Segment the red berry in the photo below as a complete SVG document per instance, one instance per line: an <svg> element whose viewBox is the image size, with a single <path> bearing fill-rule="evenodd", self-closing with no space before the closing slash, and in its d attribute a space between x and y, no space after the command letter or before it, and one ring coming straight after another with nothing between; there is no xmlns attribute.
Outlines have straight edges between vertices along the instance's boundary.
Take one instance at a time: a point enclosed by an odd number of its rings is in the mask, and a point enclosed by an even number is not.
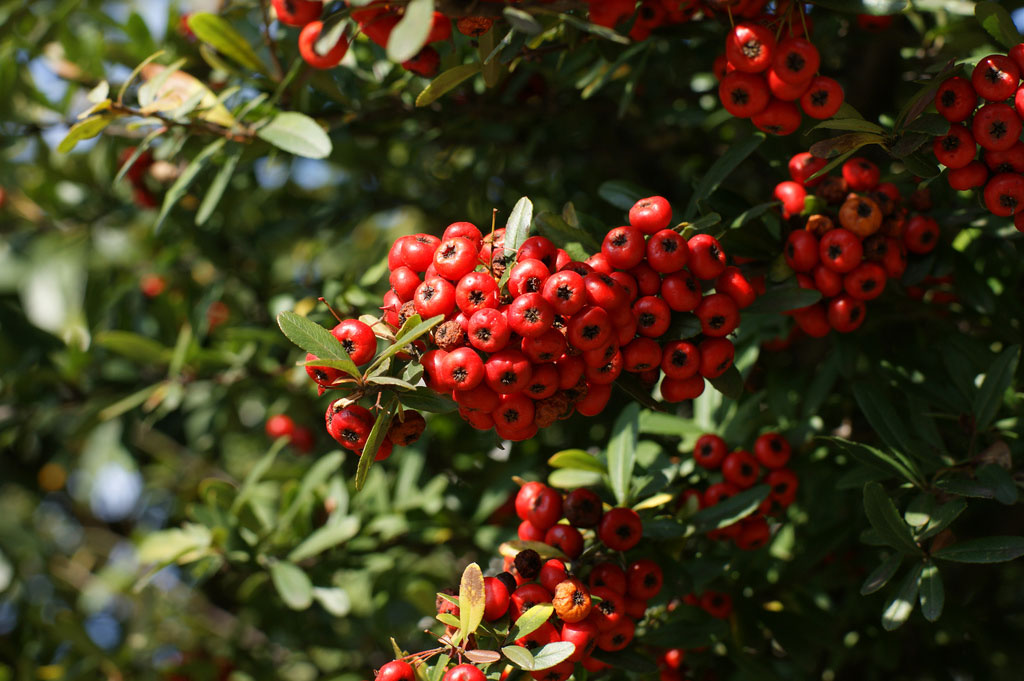
<svg viewBox="0 0 1024 681"><path fill-rule="evenodd" d="M557 248L551 240L543 236L534 236L526 239L518 250L516 255L517 261L529 259L536 259L542 261L550 271L554 269L557 252Z"/></svg>
<svg viewBox="0 0 1024 681"><path fill-rule="evenodd" d="M555 524L547 530L543 542L549 545L556 547L571 559L577 559L582 552L584 547L584 541L580 531L570 525L560 524Z"/></svg>
<svg viewBox="0 0 1024 681"><path fill-rule="evenodd" d="M608 274L604 273L593 273L584 276L584 284L586 292L587 304L600 307L606 310L609 314L622 308L629 304L629 295L627 290Z"/></svg>
<svg viewBox="0 0 1024 681"><path fill-rule="evenodd" d="M512 269L508 282L509 292L515 297L528 293L539 293L550 273L542 261L535 259L527 259L518 262Z"/></svg>
<svg viewBox="0 0 1024 681"><path fill-rule="evenodd" d="M492 308L485 308L475 311L469 319L467 337L472 346L485 352L494 353L504 349L509 340L511 333L507 318L502 312Z"/></svg>
<svg viewBox="0 0 1024 681"><path fill-rule="evenodd" d="M987 150L1004 151L1009 149L1018 143L1022 127L1021 121L1013 107L1003 102L994 102L986 104L977 110L972 121L972 134L978 145Z"/></svg>
<svg viewBox="0 0 1024 681"><path fill-rule="evenodd" d="M668 227L671 220L672 212L670 204L664 197L654 196L639 200L630 208L628 216L630 225L645 234L653 234Z"/></svg>
<svg viewBox="0 0 1024 681"><path fill-rule="evenodd" d="M609 562L602 562L596 564L591 571L588 580L588 584L592 593L599 588L605 588L621 595L625 595L627 587L627 579L625 571L619 565Z"/></svg>
<svg viewBox="0 0 1024 681"><path fill-rule="evenodd" d="M594 623L600 634L610 630L623 620L627 619L625 598L623 594L606 587L596 587L591 589L591 596L601 598L600 602L595 603L588 620Z"/></svg>
<svg viewBox="0 0 1024 681"><path fill-rule="evenodd" d="M567 495L563 503L563 512L566 518L572 526L586 528L594 527L598 524L603 513L603 509L601 500L596 493L584 488L577 488Z"/></svg>
<svg viewBox="0 0 1024 681"><path fill-rule="evenodd" d="M411 665L403 660L395 660L382 666L378 671L376 677L377 681L415 681L415 673Z"/></svg>
<svg viewBox="0 0 1024 681"><path fill-rule="evenodd" d="M813 180L809 180L810 177L826 166L828 162L826 159L814 157L808 152L802 152L792 156L788 163L788 169L792 180L808 187L814 187L824 179L824 175Z"/></svg>
<svg viewBox="0 0 1024 681"><path fill-rule="evenodd" d="M621 349L623 360L623 367L627 372L640 373L658 367L662 358L662 351L657 342L649 338L641 337L633 340Z"/></svg>
<svg viewBox="0 0 1024 681"><path fill-rule="evenodd" d="M510 595L506 585L500 580L495 577L484 577L485 597L485 606L483 618L487 621L493 621L498 619L506 613L509 607Z"/></svg>
<svg viewBox="0 0 1024 681"><path fill-rule="evenodd" d="M269 417L265 424L265 429L266 433L271 439L275 439L291 435L295 429L294 421L287 415L280 414Z"/></svg>
<svg viewBox="0 0 1024 681"><path fill-rule="evenodd" d="M694 399L702 394L706 386L703 376L696 375L689 378L683 379L676 379L669 377L665 377L662 382L660 388L662 399L667 402L676 403L690 399Z"/></svg>
<svg viewBox="0 0 1024 681"><path fill-rule="evenodd" d="M491 389L484 383L480 383L474 388L465 390L455 389L452 394L453 399L463 408L470 411L485 412L489 414L499 407L500 401L499 395Z"/></svg>
<svg viewBox="0 0 1024 681"><path fill-rule="evenodd" d="M871 300L878 297L884 291L887 275L882 265L874 262L863 262L845 276L843 282L845 291L854 298L861 300Z"/></svg>
<svg viewBox="0 0 1024 681"><path fill-rule="evenodd" d="M637 320L637 333L643 336L654 338L660 337L667 331L671 320L671 310L664 300L657 296L644 296L634 303L632 310Z"/></svg>
<svg viewBox="0 0 1024 681"><path fill-rule="evenodd" d="M349 45L345 37L341 36L336 44L325 54L318 54L316 44L320 38L323 27L323 23L319 21L311 21L305 24L299 36L298 44L301 57L311 66L317 69L329 69L338 65L344 57L348 49ZM317 5L322 9L322 3L312 3Z"/></svg>
<svg viewBox="0 0 1024 681"><path fill-rule="evenodd" d="M739 493L739 488L730 482L720 482L711 485L705 490L703 498L703 503L705 507L713 506ZM724 463L725 457L722 458Z"/></svg>
<svg viewBox="0 0 1024 681"><path fill-rule="evenodd" d="M706 335L713 337L723 337L734 331L739 322L739 309L735 301L725 293L714 293L704 297L693 313L700 319L702 332Z"/></svg>
<svg viewBox="0 0 1024 681"><path fill-rule="evenodd" d="M795 497L796 491L798 487L798 478L791 470L784 468L780 468L770 472L765 478L765 483L771 487L770 498L784 506L790 504Z"/></svg>
<svg viewBox="0 0 1024 681"><path fill-rule="evenodd" d="M1024 178L1014 173L1000 173L989 179L985 186L983 194L985 205L991 213L1000 217L1007 217L1016 213L1024 206Z"/></svg>
<svg viewBox="0 0 1024 681"><path fill-rule="evenodd" d="M707 379L717 378L724 374L733 364L735 349L732 342L724 338L705 338L699 344L700 362L700 375Z"/></svg>
<svg viewBox="0 0 1024 681"><path fill-rule="evenodd" d="M757 128L765 133L782 136L787 136L796 131L800 124L801 120L800 110L794 103L773 97L765 108L760 112L752 116L751 120ZM810 89L800 98L803 103Z"/></svg>
<svg viewBox="0 0 1024 681"><path fill-rule="evenodd" d="M715 279L726 268L726 257L718 240L708 234L697 234L689 239L687 243L690 254L688 266L690 270L696 278L703 280Z"/></svg>
<svg viewBox="0 0 1024 681"><path fill-rule="evenodd" d="M777 469L783 467L788 462L791 452L791 448L788 442L778 433L769 432L761 435L756 439L754 446L754 455L760 464L771 469Z"/></svg>
<svg viewBox="0 0 1024 681"><path fill-rule="evenodd" d="M426 78L431 78L436 75L440 67L440 55L432 46L425 46L418 53L408 60L401 63L401 66L406 70Z"/></svg>
<svg viewBox="0 0 1024 681"><path fill-rule="evenodd" d="M970 117L977 105L978 98L970 81L958 76L955 76L944 81L937 90L934 102L939 114L952 123L959 123Z"/></svg>
<svg viewBox="0 0 1024 681"><path fill-rule="evenodd" d="M854 298L845 293L829 301L827 315L829 325L838 332L845 333L856 330L863 322L865 315L865 307L863 301Z"/></svg>
<svg viewBox="0 0 1024 681"><path fill-rule="evenodd" d="M744 22L737 24L727 35L726 40L725 53L729 63L741 72L754 73L762 72L771 66L776 45L775 37L772 31L765 27L757 24Z"/></svg>
<svg viewBox="0 0 1024 681"><path fill-rule="evenodd" d="M461 237L451 237L442 241L434 252L433 261L434 268L438 275L453 282L457 282L463 277L473 271L477 264L478 258L478 249L471 240Z"/></svg>
<svg viewBox="0 0 1024 681"><path fill-rule="evenodd" d="M715 291L729 295L741 310L750 305L757 298L757 293L752 285L737 267L729 266L720 274L715 283Z"/></svg>
<svg viewBox="0 0 1024 681"><path fill-rule="evenodd" d="M511 621L514 622L524 613L532 607L542 603L550 603L552 600L552 594L545 588L539 584L524 584L516 589L510 596L510 607L509 612Z"/></svg>
<svg viewBox="0 0 1024 681"><path fill-rule="evenodd" d="M842 176L852 191L859 191L863 192L873 190L880 183L880 170L877 165L867 159L859 158L854 158L845 162L841 169Z"/></svg>
<svg viewBox="0 0 1024 681"><path fill-rule="evenodd" d="M984 57L978 62L971 74L971 83L976 93L987 100L994 102L1005 100L1014 95L1020 79L1020 70L1012 59L1005 55L995 54Z"/></svg>
<svg viewBox="0 0 1024 681"><path fill-rule="evenodd" d="M742 550L749 551L756 550L766 545L771 537L771 532L768 524L763 516L752 516L742 520L740 524L740 532L734 539L736 546Z"/></svg>
<svg viewBox="0 0 1024 681"><path fill-rule="evenodd" d="M538 579L542 586L551 593L555 595L557 585L568 578L567 570L562 560L556 559L549 559L541 567ZM547 531L549 532L557 527L568 527L564 525L555 525Z"/></svg>
<svg viewBox="0 0 1024 681"><path fill-rule="evenodd" d="M627 592L630 598L646 601L655 597L660 591L663 584L663 575L661 567L651 559L641 559L630 564L627 569Z"/></svg>
<svg viewBox="0 0 1024 681"><path fill-rule="evenodd" d="M622 650L632 642L635 632L635 623L627 616L605 631L599 634L597 644L599 649L611 652Z"/></svg>
<svg viewBox="0 0 1024 681"><path fill-rule="evenodd" d="M686 241L681 235L670 229L664 229L652 235L646 243L646 257L648 265L657 272L663 274L668 274L678 271L686 265L689 258L689 249Z"/></svg>
<svg viewBox="0 0 1024 681"><path fill-rule="evenodd" d="M610 264L614 267L620 269L630 269L643 261L645 244L643 234L638 228L630 226L623 226L611 229L604 238L601 249Z"/></svg>
<svg viewBox="0 0 1024 681"><path fill-rule="evenodd" d="M377 345L377 339L372 329L364 322L354 319L348 319L337 324L331 331L332 335L339 341L350 358L357 366L365 364L372 360L376 353Z"/></svg>
<svg viewBox="0 0 1024 681"><path fill-rule="evenodd" d="M287 25L295 27L302 27L320 18L323 8L323 3L318 0L272 0L272 5L278 20Z"/></svg>
<svg viewBox="0 0 1024 681"><path fill-rule="evenodd" d="M470 240L478 252L482 244L483 236L479 229L471 223L467 222L456 222L449 225L445 230L442 236L442 240L446 240L453 237L462 237Z"/></svg>
<svg viewBox="0 0 1024 681"><path fill-rule="evenodd" d="M951 124L948 132L945 136L937 137L933 140L932 148L937 160L942 164L950 168L961 168L974 160L977 150L976 142L970 131L965 126L958 124Z"/></svg>
<svg viewBox="0 0 1024 681"><path fill-rule="evenodd" d="M749 488L757 481L760 474L760 467L756 459L748 452L740 450L728 454L722 464L723 479L741 489Z"/></svg>
<svg viewBox="0 0 1024 681"><path fill-rule="evenodd" d="M693 377L699 370L701 361L700 352L694 344L686 341L679 340L667 342L662 350L660 367L665 376L672 379L681 380Z"/></svg>
<svg viewBox="0 0 1024 681"><path fill-rule="evenodd" d="M562 356L566 347L565 337L557 329L550 329L539 336L531 338L523 338L521 345L521 350L529 359L537 364L551 362Z"/></svg>
<svg viewBox="0 0 1024 681"><path fill-rule="evenodd" d="M438 315L447 316L455 310L455 286L446 279L435 276L427 278L416 290L413 299L416 311L424 320Z"/></svg>
<svg viewBox="0 0 1024 681"><path fill-rule="evenodd" d="M863 249L861 241L854 233L842 228L831 229L823 235L819 243L819 258L824 265L837 272L844 273L851 271L862 261Z"/></svg>
<svg viewBox="0 0 1024 681"><path fill-rule="evenodd" d="M417 272L425 272L433 263L433 255L441 241L435 236L421 233L413 235L406 240L401 250L402 259L405 265Z"/></svg>
<svg viewBox="0 0 1024 681"><path fill-rule="evenodd" d="M456 666L447 671L443 677L442 681L486 681L486 675L477 667L471 664L465 663Z"/></svg>
<svg viewBox="0 0 1024 681"><path fill-rule="evenodd" d="M545 530L537 527L528 521L523 519L518 528L517 535L522 541L535 541L542 542L545 534ZM485 430L491 429L489 427Z"/></svg>
<svg viewBox="0 0 1024 681"><path fill-rule="evenodd" d="M417 273L407 266L401 265L392 270L389 276L389 283L393 291L401 302L412 300L416 289L422 282Z"/></svg>
<svg viewBox="0 0 1024 681"><path fill-rule="evenodd" d="M726 619L732 611L732 601L728 594L715 591L705 591L701 596L699 600L700 607L711 616L720 619Z"/></svg>
<svg viewBox="0 0 1024 681"><path fill-rule="evenodd" d="M461 278L455 288L455 298L458 308L467 315L472 315L475 311L486 308L495 308L498 304L499 288L490 274L482 272L469 272Z"/></svg>
<svg viewBox="0 0 1024 681"><path fill-rule="evenodd" d="M484 365L485 373L485 380L490 388L500 394L513 394L522 390L528 385L532 375L532 364L520 351L506 348L491 355Z"/></svg>
<svg viewBox="0 0 1024 681"><path fill-rule="evenodd" d="M544 281L541 295L551 306L556 313L565 316L573 315L581 310L586 305L587 295L583 277L578 273L568 270L562 270L551 275Z"/></svg>
<svg viewBox="0 0 1024 681"><path fill-rule="evenodd" d="M602 308L594 306L589 306L582 309L576 314L572 316L567 325L566 336L569 343L580 350L589 350L598 348L603 346L608 342L612 335L611 323L607 312Z"/></svg>
<svg viewBox="0 0 1024 681"><path fill-rule="evenodd" d="M811 80L810 86L801 98L801 106L804 112L809 116L816 119L825 119L833 117L842 105L844 98L842 87L833 79L822 76L817 76Z"/></svg>
<svg viewBox="0 0 1024 681"><path fill-rule="evenodd" d="M733 71L725 76L719 84L719 96L724 108L731 114L738 118L749 118L760 113L765 110L772 98L770 90L764 78L760 76L739 71Z"/></svg>
<svg viewBox="0 0 1024 681"><path fill-rule="evenodd" d="M913 215L908 222L903 234L903 243L910 252L918 254L927 253L934 249L938 241L940 230L938 223L934 218L920 215Z"/></svg>
<svg viewBox="0 0 1024 681"><path fill-rule="evenodd" d="M453 390L468 391L480 385L484 377L484 365L479 355L469 347L461 347L455 349L447 354L442 361L440 367L443 376L440 380L444 383L451 386Z"/></svg>
<svg viewBox="0 0 1024 681"><path fill-rule="evenodd" d="M570 662L578 662L591 654L596 646L598 631L596 624L588 618L582 621L573 623L564 623L560 632L561 641L568 641L575 644L575 651L566 659Z"/></svg>
<svg viewBox="0 0 1024 681"><path fill-rule="evenodd" d="M828 321L825 308L817 303L793 312L793 317L800 330L809 336L815 338L820 338L826 336L829 332L831 328Z"/></svg>
<svg viewBox="0 0 1024 681"><path fill-rule="evenodd" d="M709 470L714 470L720 467L728 452L726 443L720 436L712 434L705 434L698 438L696 442L693 454L694 459L697 464Z"/></svg>
<svg viewBox="0 0 1024 681"><path fill-rule="evenodd" d="M606 406L611 396L611 384L598 384L588 383L588 388L587 393L581 401L576 404L576 411L585 416L591 417L596 416L602 412Z"/></svg>
<svg viewBox="0 0 1024 681"><path fill-rule="evenodd" d="M327 431L336 441L344 447L357 452L362 451L374 422L372 414L365 408L355 404L336 410L333 404L328 407L325 418Z"/></svg>
<svg viewBox="0 0 1024 681"><path fill-rule="evenodd" d="M802 38L787 38L778 44L773 61L773 70L780 78L788 83L795 84L807 83L817 72L820 64L820 55L816 47L809 41Z"/></svg>
<svg viewBox="0 0 1024 681"><path fill-rule="evenodd" d="M601 542L610 549L618 551L627 551L638 543L642 534L642 526L640 518L636 512L628 508L616 507L604 514L598 528L598 536Z"/></svg>
<svg viewBox="0 0 1024 681"><path fill-rule="evenodd" d="M526 293L518 297L512 302L507 311L509 325L513 331L523 337L539 337L552 327L555 313L553 307L538 293Z"/></svg>

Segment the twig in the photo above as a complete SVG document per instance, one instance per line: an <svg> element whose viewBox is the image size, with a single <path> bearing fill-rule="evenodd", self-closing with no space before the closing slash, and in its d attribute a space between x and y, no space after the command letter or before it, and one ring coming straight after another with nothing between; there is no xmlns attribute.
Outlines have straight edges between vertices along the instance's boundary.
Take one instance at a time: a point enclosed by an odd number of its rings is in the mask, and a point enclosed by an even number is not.
<svg viewBox="0 0 1024 681"><path fill-rule="evenodd" d="M248 143L252 141L254 133L251 129L245 128L239 130L226 128L211 122L199 119L182 122L158 112L147 113L141 110L112 101L108 111L122 115L157 119L169 127L183 127L194 133L201 133L210 134L226 138L230 141Z"/></svg>
<svg viewBox="0 0 1024 681"><path fill-rule="evenodd" d="M269 52L274 68L274 76L275 82L281 82L284 76L284 70L276 51L276 45L270 35L270 21L267 0L260 0L260 4L262 17L262 32L263 38Z"/></svg>

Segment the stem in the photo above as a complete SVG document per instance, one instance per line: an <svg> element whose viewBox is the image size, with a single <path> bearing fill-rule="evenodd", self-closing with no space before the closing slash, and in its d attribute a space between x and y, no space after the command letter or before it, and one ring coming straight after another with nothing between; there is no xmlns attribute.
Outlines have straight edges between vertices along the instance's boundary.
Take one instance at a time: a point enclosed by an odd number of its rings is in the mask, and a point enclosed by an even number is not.
<svg viewBox="0 0 1024 681"><path fill-rule="evenodd" d="M157 119L169 127L182 127L193 133L201 133L210 134L226 138L230 141L248 143L252 141L254 134L250 129L246 128L238 131L220 126L200 119L183 122L176 120L158 112L147 113L135 108L115 102L112 102L108 110L121 115Z"/></svg>
<svg viewBox="0 0 1024 681"><path fill-rule="evenodd" d="M270 23L267 0L260 0L260 5L262 17L262 33L264 42L269 52L274 69L274 81L280 83L284 76L284 71L281 63L276 51L276 45L270 35L269 27Z"/></svg>

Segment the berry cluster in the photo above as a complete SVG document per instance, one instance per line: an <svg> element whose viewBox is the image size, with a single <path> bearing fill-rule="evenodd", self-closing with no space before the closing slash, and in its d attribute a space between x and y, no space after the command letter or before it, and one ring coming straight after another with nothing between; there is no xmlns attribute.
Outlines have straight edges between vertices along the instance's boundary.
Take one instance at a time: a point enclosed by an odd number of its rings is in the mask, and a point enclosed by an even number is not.
<svg viewBox="0 0 1024 681"><path fill-rule="evenodd" d="M995 54L987 56L978 62L968 79L958 76L947 79L938 88L935 98L936 109L950 124L949 131L933 141L933 151L938 161L949 169L947 176L948 183L954 190L971 190L981 188L985 205L992 214L1001 217L1013 216L1015 228L1024 232L1024 144L1020 140L1024 110L1024 87L1019 86L1024 69L1024 42L1009 50L1009 54ZM981 159L976 158L981 149Z"/></svg>
<svg viewBox="0 0 1024 681"><path fill-rule="evenodd" d="M769 494L754 513L731 525L710 531L707 536L714 540L732 540L741 550L756 550L765 545L771 537L771 531L765 516L776 514L794 501L799 481L795 473L786 467L791 455L791 445L779 433L769 432L761 435L754 442L753 453L743 450L729 451L726 442L718 435L704 434L697 441L692 455L696 464L706 470L719 472L722 479L709 485L702 491L690 487L684 492L681 500L698 508L709 508L759 483L766 484L771 488Z"/></svg>
<svg viewBox="0 0 1024 681"><path fill-rule="evenodd" d="M715 237L699 233L688 240L670 228L670 204L662 196L639 200L629 212L629 225L608 230L600 252L580 263L544 236L528 237L516 251L505 251L505 230L496 230L485 238L471 222L450 224L440 239L427 233L401 237L389 250L390 288L384 299L385 322L397 328L414 313L426 318L442 315L446 319L432 335L435 347L421 356L427 386L456 400L462 417L477 429L495 429L503 439L522 440L575 411L591 417L601 412L609 399L612 384L623 371L637 373L653 384L662 372L661 395L669 403L693 398L704 392L705 380L718 377L732 365L734 347L726 337L739 325L740 309L753 301L757 293L736 267L727 267L725 254ZM703 339L671 340L673 312L692 312L699 322ZM700 282L714 282L715 293L705 293Z"/></svg>
<svg viewBox="0 0 1024 681"><path fill-rule="evenodd" d="M812 337L824 337L832 329L844 333L857 329L865 319L865 303L881 295L888 279L900 278L907 267L907 253L926 254L936 247L940 229L936 219L909 210L925 210L931 206L925 194L911 194L905 207L899 190L893 183L880 181L880 170L874 163L862 158L849 159L842 167L841 177L825 176L809 179L827 163L805 152L792 157L788 165L792 180L777 184L774 194L782 202L784 218L803 222L789 233L784 248L785 262L795 273L800 287L819 290L825 300L793 311L792 315L800 329ZM828 211L803 217L806 197L810 188L828 205Z"/></svg>
<svg viewBox="0 0 1024 681"><path fill-rule="evenodd" d="M776 135L789 135L796 131L802 120L801 110L814 119L827 119L835 115L844 101L843 89L836 80L818 74L820 54L810 39L805 25L791 21L787 29L782 17L768 15L759 22L752 21L737 23L726 36L725 53L717 58L713 69L719 81L719 96L725 109L735 117L750 119L759 130ZM776 38L783 34L787 35L781 41Z"/></svg>

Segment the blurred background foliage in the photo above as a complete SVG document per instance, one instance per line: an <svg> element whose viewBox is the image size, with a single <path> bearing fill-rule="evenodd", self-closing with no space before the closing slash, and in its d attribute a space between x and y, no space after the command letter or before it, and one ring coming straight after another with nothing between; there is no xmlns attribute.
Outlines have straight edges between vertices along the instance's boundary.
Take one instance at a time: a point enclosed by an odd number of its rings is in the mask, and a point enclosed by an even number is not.
<svg viewBox="0 0 1024 681"><path fill-rule="evenodd" d="M683 206L707 168L750 128L720 110L710 69L722 38L722 23L709 20L654 35L625 70L608 70L627 47L599 41L523 61L492 90L473 80L427 108L412 105L426 81L393 66L368 42L354 47L356 66L299 77L288 90L288 106L329 122L333 152L325 161L295 158L262 144L246 145L228 189L205 224L194 225L205 174L155 232L155 205L182 168L210 138L169 134L152 150L158 163L142 181L149 199L115 177L123 154L143 133L121 122L66 154L55 150L100 80L117 87L157 48L212 88L241 87L226 101L234 111L268 85L210 67L179 22L184 12L221 11L261 51L257 2L3 0L0 8L0 397L0 679L364 679L391 656L390 636L410 651L429 645L435 591L453 585L467 561L496 567L496 545L514 534L511 476L545 478L547 457L563 447L604 447L607 422L576 417L504 450L451 415L431 416L425 438L374 469L358 496L348 487L355 465L320 428L324 407L272 320L280 310L298 309L327 324L321 294L344 315L372 311L387 285L384 257L393 238L467 219L486 227L495 207L500 221L520 195L556 213L567 200L592 224L611 226L625 216L598 193L605 180L624 179ZM879 401L955 468L1002 442L1019 488L1021 396L1010 389L993 426L980 433L968 426L977 376L987 371L997 350L1021 342L1022 239L938 181L931 187L948 243L920 275L955 273L960 301L947 308L893 296L874 306L867 325L854 336L796 343L781 353L762 352L759 345L784 330L778 318L745 324L739 339L748 390L737 404L712 394L680 412L691 430L647 435L664 458L686 452L698 430L715 430L740 443L769 428L782 429L800 450L801 497L788 516L793 529L762 553L741 556L699 543L678 566L675 597L710 582L733 592L738 608L726 631L703 618L676 624L715 642L696 666L728 679L1016 679L1024 662L1022 563L949 568L945 616L934 626L916 615L896 634L881 630L881 598L859 596L859 585L879 561L879 549L863 543L862 483L881 476L809 439L826 432L882 444L852 389L863 378L879 389ZM993 49L966 2L921 2L882 36L857 29L851 15L811 8L825 73L840 78L852 107L885 124L921 86L913 82L953 59L976 57ZM768 140L735 172L710 204L728 219L768 199L790 156L829 132ZM282 599L273 566L326 526L337 545L298 560L314 587L312 604ZM1021 533L1020 506L974 498L956 528L965 536ZM262 424L276 413L286 413L316 434L312 455L271 445ZM764 234L731 234L730 251L763 253ZM286 65L296 58L292 30L273 26ZM911 186L901 167L878 155L885 174ZM684 635L670 626L651 645L676 645ZM615 414L629 398L617 392L607 413ZM242 484L261 461L264 475Z"/></svg>

